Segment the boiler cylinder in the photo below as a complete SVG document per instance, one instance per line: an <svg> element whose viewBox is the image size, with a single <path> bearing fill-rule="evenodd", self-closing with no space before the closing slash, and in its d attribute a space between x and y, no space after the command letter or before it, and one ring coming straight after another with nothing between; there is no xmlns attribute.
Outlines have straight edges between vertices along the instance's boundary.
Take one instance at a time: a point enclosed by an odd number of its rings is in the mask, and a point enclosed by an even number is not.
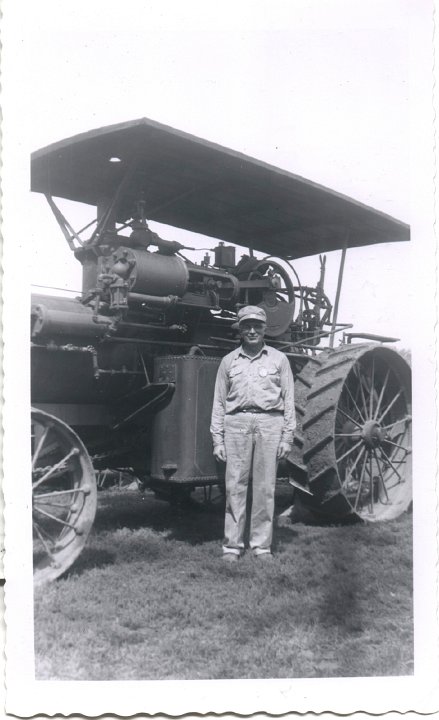
<svg viewBox="0 0 439 720"><path fill-rule="evenodd" d="M92 308L83 306L78 299L40 295L33 295L32 300L31 321L32 319L31 334L33 339L47 337L59 339L67 337L98 338L106 334L112 319L102 316L94 317Z"/></svg>
<svg viewBox="0 0 439 720"><path fill-rule="evenodd" d="M189 274L185 262L178 256L168 256L141 249L119 248L114 257L112 272L127 280L131 291L138 293L162 297L169 295L183 296L187 289Z"/></svg>

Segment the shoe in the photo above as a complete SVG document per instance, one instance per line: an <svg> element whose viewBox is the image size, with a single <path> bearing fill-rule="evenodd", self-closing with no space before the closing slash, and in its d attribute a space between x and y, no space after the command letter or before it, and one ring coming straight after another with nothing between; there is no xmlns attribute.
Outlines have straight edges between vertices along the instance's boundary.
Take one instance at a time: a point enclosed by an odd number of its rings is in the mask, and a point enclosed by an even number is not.
<svg viewBox="0 0 439 720"><path fill-rule="evenodd" d="M222 557L222 558L224 562L233 563L238 562L239 558L238 554L228 552L230 553L224 553Z"/></svg>
<svg viewBox="0 0 439 720"><path fill-rule="evenodd" d="M256 557L257 559L265 562L268 561L272 561L273 559L273 555L270 553L260 553L256 555Z"/></svg>

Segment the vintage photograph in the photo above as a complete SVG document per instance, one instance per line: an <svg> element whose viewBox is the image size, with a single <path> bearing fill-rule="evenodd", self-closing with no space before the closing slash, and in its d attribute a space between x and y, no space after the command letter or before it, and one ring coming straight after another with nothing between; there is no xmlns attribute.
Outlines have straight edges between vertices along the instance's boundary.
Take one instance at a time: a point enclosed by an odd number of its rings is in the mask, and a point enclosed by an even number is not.
<svg viewBox="0 0 439 720"><path fill-rule="evenodd" d="M6 71L4 219L5 439L6 576L11 588L5 612L13 640L8 663L10 709L23 715L39 712L136 712L377 711L430 709L438 690L429 648L438 633L434 618L434 566L436 550L434 396L434 233L432 221L431 108L431 6L406 0L379 3L244 1L219 7L198 2L62 3L46 0L34 7L20 1L26 20L6 2L4 57L23 39L14 92ZM135 698L150 690L150 705L137 705ZM228 698L221 690L238 680ZM10 141L13 123L21 141ZM19 478L11 493L11 472Z"/></svg>

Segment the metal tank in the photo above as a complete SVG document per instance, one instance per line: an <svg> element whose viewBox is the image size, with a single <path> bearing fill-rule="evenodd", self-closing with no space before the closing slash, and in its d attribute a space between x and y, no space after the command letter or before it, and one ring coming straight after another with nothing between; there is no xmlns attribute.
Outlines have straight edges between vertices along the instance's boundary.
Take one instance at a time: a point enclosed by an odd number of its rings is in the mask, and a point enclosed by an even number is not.
<svg viewBox="0 0 439 720"><path fill-rule="evenodd" d="M215 462L212 450L212 442L209 430L215 380L220 359L193 353L180 356L168 356L156 358L154 376L158 381L175 384L175 391L169 403L155 414L152 435L152 449L151 482L161 484L184 484L193 487L219 483L225 476L219 464Z"/></svg>

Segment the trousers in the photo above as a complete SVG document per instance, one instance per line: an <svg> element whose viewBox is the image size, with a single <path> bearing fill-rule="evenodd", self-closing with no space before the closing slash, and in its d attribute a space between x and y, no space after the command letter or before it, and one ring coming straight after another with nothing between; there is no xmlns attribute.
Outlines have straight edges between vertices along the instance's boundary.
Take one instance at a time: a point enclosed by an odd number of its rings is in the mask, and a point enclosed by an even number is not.
<svg viewBox="0 0 439 720"><path fill-rule="evenodd" d="M246 519L246 509L249 481L251 476L253 493L251 510L249 543L252 550L257 554L270 552L273 532L274 501L277 465L277 451L281 438L284 422L282 414L259 413L255 414L238 413L225 416L226 473L225 477L226 493L225 529L224 533L223 552L241 554L244 549L244 534Z"/></svg>

